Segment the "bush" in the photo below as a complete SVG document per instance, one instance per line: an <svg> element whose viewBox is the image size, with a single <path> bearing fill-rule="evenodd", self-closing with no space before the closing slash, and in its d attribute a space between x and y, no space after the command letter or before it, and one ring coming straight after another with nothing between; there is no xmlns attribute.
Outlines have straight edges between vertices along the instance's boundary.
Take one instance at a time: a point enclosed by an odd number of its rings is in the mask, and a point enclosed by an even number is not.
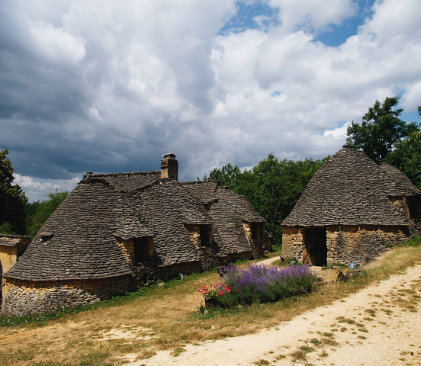
<svg viewBox="0 0 421 366"><path fill-rule="evenodd" d="M270 267L257 264L253 264L242 270L238 270L235 266L231 265L226 266L219 269L219 273L223 281L219 284L221 291L215 290L218 294L213 300L217 302L221 307L230 307L238 305L246 305L254 303L276 301L286 297L308 293L312 291L316 278L310 271L307 265L298 266L292 265L287 268ZM231 291L224 291L227 287Z"/></svg>

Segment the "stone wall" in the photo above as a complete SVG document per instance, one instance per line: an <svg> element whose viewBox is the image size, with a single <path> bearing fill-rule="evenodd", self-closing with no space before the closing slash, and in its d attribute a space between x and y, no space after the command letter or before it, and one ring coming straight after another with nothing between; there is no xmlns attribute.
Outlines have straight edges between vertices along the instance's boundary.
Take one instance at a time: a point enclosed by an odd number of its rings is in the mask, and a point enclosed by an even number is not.
<svg viewBox="0 0 421 366"><path fill-rule="evenodd" d="M68 281L34 282L8 279L4 281L2 295L2 310L3 314L8 315L20 316L29 314L38 313L50 312L92 303L135 289L133 282L132 275L120 277L96 280L80 280Z"/></svg>
<svg viewBox="0 0 421 366"><path fill-rule="evenodd" d="M5 273L10 270L16 262L17 260L18 255L17 251L17 247L0 246L0 260L2 268L3 273Z"/></svg>
<svg viewBox="0 0 421 366"><path fill-rule="evenodd" d="M327 254L327 264L338 263L348 264L354 262L363 265L373 260L388 248L406 239L407 235L404 228L389 226L347 226L327 227L326 243L328 251Z"/></svg>
<svg viewBox="0 0 421 366"><path fill-rule="evenodd" d="M253 257L257 258L262 256L264 251L264 223L257 223L243 222L243 227L248 241L252 249Z"/></svg>
<svg viewBox="0 0 421 366"><path fill-rule="evenodd" d="M406 239L408 235L404 227L386 226L361 226L331 226L326 228L327 264L339 263L346 264L354 262L363 265L373 260L388 248ZM305 245L305 229L297 227L284 227L282 239L282 257L287 258L295 257L302 263L311 263Z"/></svg>
<svg viewBox="0 0 421 366"><path fill-rule="evenodd" d="M304 243L304 229L296 227L284 227L282 237L282 257L287 258L296 258L302 263L304 263L306 258L304 258L306 253Z"/></svg>

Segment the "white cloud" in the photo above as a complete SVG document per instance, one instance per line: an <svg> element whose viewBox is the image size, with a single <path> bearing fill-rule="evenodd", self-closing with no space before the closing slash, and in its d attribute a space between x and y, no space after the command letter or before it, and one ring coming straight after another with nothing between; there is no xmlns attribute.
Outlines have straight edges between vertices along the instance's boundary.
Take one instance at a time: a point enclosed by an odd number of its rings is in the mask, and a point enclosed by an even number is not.
<svg viewBox="0 0 421 366"><path fill-rule="evenodd" d="M0 101L0 124L4 132L0 137L0 143L16 154L17 170L21 176L68 179L88 170L111 171L159 169L160 153L174 151L180 162L180 177L194 179L227 162L250 167L272 152L280 158L323 157L338 150L345 141L346 127L343 121L358 121L374 102L401 93L404 109L415 109L421 102L421 29L418 24L421 2L414 0L387 0L375 2L372 17L339 47L329 47L313 40L316 34L332 24L340 24L356 10L352 0L315 1L311 0L272 0L267 3L279 10L280 24L266 28L219 34L219 29L236 13L235 1L145 1L128 0L124 3L112 1L7 1L0 5ZM26 189L42 193L60 182L34 179Z"/></svg>
<svg viewBox="0 0 421 366"><path fill-rule="evenodd" d="M417 81L412 84L410 83L406 86L406 90L401 101L401 103L405 109L406 110L413 110L417 109L417 107L421 105L421 80Z"/></svg>
<svg viewBox="0 0 421 366"><path fill-rule="evenodd" d="M340 24L344 19L353 15L356 9L356 7L352 0L330 0L327 2L324 0L270 0L269 2L273 8L279 8L279 17L282 24L282 28L284 32L291 32L297 30L298 27L303 28L307 31L316 31L329 25L336 24Z"/></svg>
<svg viewBox="0 0 421 366"><path fill-rule="evenodd" d="M31 36L32 46L36 52L54 62L67 62L76 63L82 60L85 56L85 48L83 40L70 34L59 28L56 28L50 24L46 24L41 22L32 25L29 30Z"/></svg>
<svg viewBox="0 0 421 366"><path fill-rule="evenodd" d="M328 129L323 132L323 136L326 137L331 137L337 140L344 141L345 138L346 140L347 135L347 131L348 127L352 124L349 122L345 122L343 125L343 126L333 129L330 130Z"/></svg>
<svg viewBox="0 0 421 366"><path fill-rule="evenodd" d="M30 197L30 201L41 201L47 199L48 194L57 192L69 192L73 190L81 178L79 177L74 177L71 179L66 180L38 179L33 177L27 176L23 176L19 174L14 174L14 184L18 184L23 190L28 197Z"/></svg>

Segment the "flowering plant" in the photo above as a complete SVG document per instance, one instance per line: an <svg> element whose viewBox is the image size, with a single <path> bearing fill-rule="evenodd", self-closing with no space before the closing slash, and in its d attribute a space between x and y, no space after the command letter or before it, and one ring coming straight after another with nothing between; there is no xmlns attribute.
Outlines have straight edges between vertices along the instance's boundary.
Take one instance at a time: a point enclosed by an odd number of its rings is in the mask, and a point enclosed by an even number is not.
<svg viewBox="0 0 421 366"><path fill-rule="evenodd" d="M287 268L269 267L259 264L253 264L243 269L239 269L232 265L227 265L218 269L222 282L209 285L204 285L198 290L209 303L209 300L221 307L231 307L239 305L244 305L263 302L276 301L290 296L294 296L308 293L312 291L316 277L311 272L308 265L297 266L293 265Z"/></svg>
<svg viewBox="0 0 421 366"><path fill-rule="evenodd" d="M202 294L206 300L210 300L212 299L216 300L223 295L231 292L231 287L229 286L225 286L225 284L221 283L216 283L218 284L205 285L201 286L199 290L198 290L200 294Z"/></svg>

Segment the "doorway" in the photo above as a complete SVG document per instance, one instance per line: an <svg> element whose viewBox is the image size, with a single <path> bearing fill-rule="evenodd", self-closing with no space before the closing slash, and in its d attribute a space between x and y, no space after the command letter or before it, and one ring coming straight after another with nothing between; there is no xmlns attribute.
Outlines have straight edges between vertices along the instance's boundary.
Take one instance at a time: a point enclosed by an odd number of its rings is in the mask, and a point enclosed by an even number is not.
<svg viewBox="0 0 421 366"><path fill-rule="evenodd" d="M305 247L307 251L311 264L318 266L323 266L327 265L327 257L326 234L326 228L312 228L310 229L305 229L304 234Z"/></svg>

